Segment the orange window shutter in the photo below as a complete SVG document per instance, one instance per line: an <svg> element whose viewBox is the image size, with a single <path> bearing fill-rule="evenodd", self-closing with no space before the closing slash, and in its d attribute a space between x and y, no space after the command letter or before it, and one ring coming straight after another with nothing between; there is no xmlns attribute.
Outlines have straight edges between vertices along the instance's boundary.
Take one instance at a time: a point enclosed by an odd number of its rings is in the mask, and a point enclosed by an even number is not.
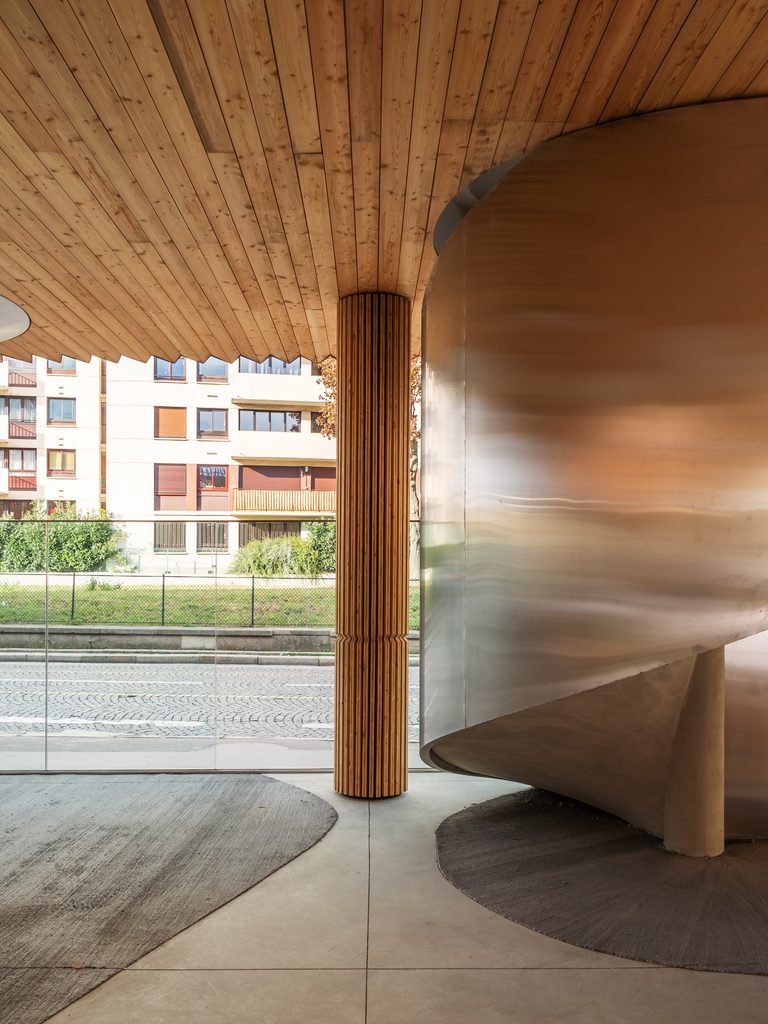
<svg viewBox="0 0 768 1024"><path fill-rule="evenodd" d="M186 409L173 407L155 407L155 432L158 437L186 438Z"/></svg>

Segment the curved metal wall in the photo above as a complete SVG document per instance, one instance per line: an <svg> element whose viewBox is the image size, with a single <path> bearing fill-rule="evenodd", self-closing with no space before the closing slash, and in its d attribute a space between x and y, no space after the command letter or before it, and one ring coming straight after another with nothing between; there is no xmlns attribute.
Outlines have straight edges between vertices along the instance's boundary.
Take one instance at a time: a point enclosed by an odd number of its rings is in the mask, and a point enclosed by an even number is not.
<svg viewBox="0 0 768 1024"><path fill-rule="evenodd" d="M768 203L768 100L750 100L663 112L595 128L546 143L521 162L462 220L442 251L428 293L425 314L424 377L422 743L425 759L454 768L524 778L511 749L509 770L474 759L454 739L477 727L651 672L768 629L768 292L765 273ZM751 698L752 738L730 738L757 801L739 819L738 831L750 831L747 821L767 820L764 770L757 748L768 743L768 703ZM754 682L754 666L725 681L734 723Z"/></svg>

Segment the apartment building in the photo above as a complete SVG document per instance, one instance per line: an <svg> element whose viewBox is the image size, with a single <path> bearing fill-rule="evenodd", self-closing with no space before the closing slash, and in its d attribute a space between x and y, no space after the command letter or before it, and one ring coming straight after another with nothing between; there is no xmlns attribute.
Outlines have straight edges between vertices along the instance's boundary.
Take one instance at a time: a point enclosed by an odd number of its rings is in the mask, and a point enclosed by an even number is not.
<svg viewBox="0 0 768 1024"><path fill-rule="evenodd" d="M226 568L239 547L253 539L301 533L311 519L333 517L336 506L335 442L322 436L317 418L322 405L319 369L307 359L255 361L244 357L232 364L213 358L201 363L181 358L174 363L156 357L144 364L127 358L107 367L108 410L106 436L107 506L113 514L127 522L128 557L144 571L211 571Z"/></svg>
<svg viewBox="0 0 768 1024"><path fill-rule="evenodd" d="M103 365L99 359L85 364L66 357L58 362L38 358L28 362L12 359L0 361L0 512L18 517L31 507L33 500L45 500L51 507L57 502L71 502L80 510L99 508L107 499L103 489L104 420L103 413Z"/></svg>
<svg viewBox="0 0 768 1024"><path fill-rule="evenodd" d="M141 571L208 572L227 568L238 547L256 538L301 534L312 519L334 517L336 505L335 443L320 434L321 387L318 368L307 359L224 362L213 358L201 364L182 358L173 363L156 358L144 363L124 358L114 365L97 360L86 363L66 357L60 362L7 360L0 363L0 511L19 516L37 499L72 502L80 510L105 508L125 523L126 553Z"/></svg>

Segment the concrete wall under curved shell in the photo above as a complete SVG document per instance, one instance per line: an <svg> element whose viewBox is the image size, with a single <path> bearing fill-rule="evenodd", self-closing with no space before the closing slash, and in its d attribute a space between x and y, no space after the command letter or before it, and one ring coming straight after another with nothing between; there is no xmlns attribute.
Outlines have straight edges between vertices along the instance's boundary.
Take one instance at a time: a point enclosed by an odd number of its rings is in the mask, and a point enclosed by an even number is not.
<svg viewBox="0 0 768 1024"><path fill-rule="evenodd" d="M756 99L672 110L602 126L548 142L523 159L466 215L444 246L429 288L425 315L424 376L422 750L432 764L539 784L609 809L657 835L674 834L689 785L703 789L704 817L722 807L722 751L725 746L726 831L768 835L768 633L768 569L768 100ZM716 709L725 692L726 732ZM725 645L725 672L716 652Z"/></svg>

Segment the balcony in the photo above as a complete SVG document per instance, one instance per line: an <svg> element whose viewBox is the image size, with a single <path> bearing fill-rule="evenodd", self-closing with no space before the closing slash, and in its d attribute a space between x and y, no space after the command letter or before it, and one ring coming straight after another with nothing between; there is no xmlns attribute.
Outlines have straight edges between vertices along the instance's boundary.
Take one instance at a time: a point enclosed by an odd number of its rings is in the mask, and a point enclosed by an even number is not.
<svg viewBox="0 0 768 1024"><path fill-rule="evenodd" d="M0 495L7 496L9 483L9 470L0 467Z"/></svg>
<svg viewBox="0 0 768 1024"><path fill-rule="evenodd" d="M241 430L232 435L233 460L240 462L256 461L267 463L280 463L288 465L310 464L319 465L334 465L336 460L336 449L335 440L326 438L320 434L303 431L293 432L245 431Z"/></svg>
<svg viewBox="0 0 768 1024"><path fill-rule="evenodd" d="M17 491L21 490L28 491L33 491L37 489L36 471L10 470L7 477L8 483L8 490Z"/></svg>
<svg viewBox="0 0 768 1024"><path fill-rule="evenodd" d="M8 387L28 387L32 388L36 387L37 381L36 371L34 368L24 369L16 369L9 365L8 372Z"/></svg>
<svg viewBox="0 0 768 1024"><path fill-rule="evenodd" d="M9 420L8 425L8 438L13 439L34 440L37 435L35 422L26 422Z"/></svg>
<svg viewBox="0 0 768 1024"><path fill-rule="evenodd" d="M238 513L271 513L283 515L304 513L323 514L331 514L336 512L336 491L302 490L256 490L239 488L233 490L233 512Z"/></svg>
<svg viewBox="0 0 768 1024"><path fill-rule="evenodd" d="M321 409L323 404L321 398L321 387L317 378L306 374L294 375L251 374L234 371L230 378L232 401L235 405L246 406L252 405L278 409L282 408Z"/></svg>

